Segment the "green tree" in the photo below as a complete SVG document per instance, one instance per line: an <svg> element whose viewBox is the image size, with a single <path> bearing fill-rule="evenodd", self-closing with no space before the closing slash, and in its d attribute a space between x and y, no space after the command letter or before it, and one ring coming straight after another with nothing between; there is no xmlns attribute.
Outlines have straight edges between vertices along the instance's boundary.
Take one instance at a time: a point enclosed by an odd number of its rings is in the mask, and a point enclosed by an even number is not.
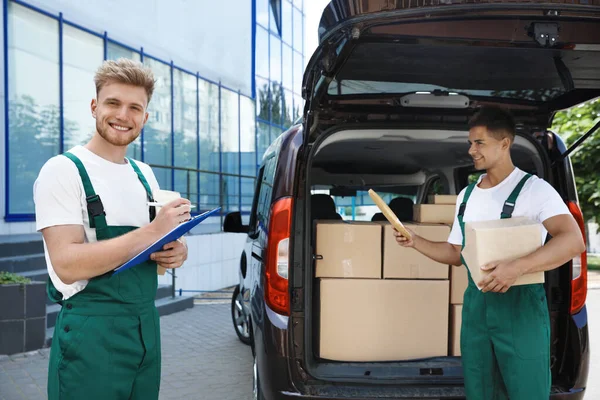
<svg viewBox="0 0 600 400"><path fill-rule="evenodd" d="M597 131L581 144L578 150L570 154L574 170L580 204L586 221L600 223L600 135ZM557 113L554 118L551 130L560 135L569 147L595 124L600 118L600 97L577 106Z"/></svg>

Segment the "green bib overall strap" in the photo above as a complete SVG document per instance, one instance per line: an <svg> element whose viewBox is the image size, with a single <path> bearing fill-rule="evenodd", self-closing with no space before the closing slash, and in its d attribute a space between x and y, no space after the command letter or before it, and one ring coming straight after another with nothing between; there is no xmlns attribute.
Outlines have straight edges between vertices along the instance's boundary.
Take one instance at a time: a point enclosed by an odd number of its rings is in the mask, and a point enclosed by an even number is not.
<svg viewBox="0 0 600 400"><path fill-rule="evenodd" d="M516 200L522 189L527 180L533 175L530 174L526 174L517 185L507 199L504 204L503 209L501 213L501 219L511 218L516 202Z"/></svg>
<svg viewBox="0 0 600 400"><path fill-rule="evenodd" d="M152 191L148 183L143 174L135 162L131 158L127 157L126 158L129 162L138 176L139 179L143 185L146 191L148 198L148 202L154 202L154 197L153 199ZM150 207L150 221L152 222L156 216L156 207Z"/></svg>
<svg viewBox="0 0 600 400"><path fill-rule="evenodd" d="M80 160L74 155L68 152L62 154L73 161L77 167L83 184L86 197L90 228L103 228L107 226L104 208L100 198L95 192L85 168Z"/></svg>
<svg viewBox="0 0 600 400"><path fill-rule="evenodd" d="M465 213L467 203L472 192L477 183L478 182L472 182L467 188L461 204L459 209L458 216L457 216L461 231L463 237L462 242L462 247L464 250L465 244L465 236L464 227L465 225L463 220L464 216L464 211ZM462 260L463 264L464 264L464 260ZM460 258L462 259L462 254Z"/></svg>

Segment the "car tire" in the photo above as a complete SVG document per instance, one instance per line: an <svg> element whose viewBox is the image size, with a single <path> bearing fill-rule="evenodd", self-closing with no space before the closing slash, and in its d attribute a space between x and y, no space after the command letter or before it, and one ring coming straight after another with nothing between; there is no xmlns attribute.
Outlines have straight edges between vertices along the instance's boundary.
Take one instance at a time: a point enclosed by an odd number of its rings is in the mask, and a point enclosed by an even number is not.
<svg viewBox="0 0 600 400"><path fill-rule="evenodd" d="M234 327L236 333L241 342L247 345L251 345L252 341L253 341L251 327L250 323L249 318L245 316L242 309L243 305L243 300L240 293L239 284L235 289L232 296L231 307L231 314L232 320Z"/></svg>

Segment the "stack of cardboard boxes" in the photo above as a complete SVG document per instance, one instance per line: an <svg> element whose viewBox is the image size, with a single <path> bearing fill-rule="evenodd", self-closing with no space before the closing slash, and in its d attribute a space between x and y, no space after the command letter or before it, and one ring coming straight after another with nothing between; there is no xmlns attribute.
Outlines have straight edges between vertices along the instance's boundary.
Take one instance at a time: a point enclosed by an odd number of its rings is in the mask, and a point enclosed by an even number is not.
<svg viewBox="0 0 600 400"><path fill-rule="evenodd" d="M466 270L448 266L436 262L422 255L414 249L398 246L390 223L329 221L315 222L316 243L316 277L318 281L319 321L319 353L322 358L343 361L397 361L448 355L453 352L454 337L460 337L450 319L457 315L466 285ZM415 205L414 221L403 224L419 235L433 241L446 241L454 218L456 196L435 196L425 205Z"/></svg>

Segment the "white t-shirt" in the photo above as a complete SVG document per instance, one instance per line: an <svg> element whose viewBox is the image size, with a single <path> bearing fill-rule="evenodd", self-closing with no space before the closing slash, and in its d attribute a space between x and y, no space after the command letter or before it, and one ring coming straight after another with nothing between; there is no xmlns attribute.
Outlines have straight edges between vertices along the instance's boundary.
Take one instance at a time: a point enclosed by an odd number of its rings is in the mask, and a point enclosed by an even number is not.
<svg viewBox="0 0 600 400"><path fill-rule="evenodd" d="M548 182L536 176L532 175L526 182L517 198L514 210L512 214L513 217L526 217L541 224L547 219L554 216L564 214L571 214L562 198ZM491 188L483 189L477 186L485 174L481 175L468 200L463 218L464 222L492 220L500 219L504 203L517 185L527 173L516 167L510 175L497 185ZM457 215L465 194L466 187L459 194L457 200L454 223L448 239L449 244L462 245L463 237ZM542 226L541 244L544 245L547 235L547 230Z"/></svg>
<svg viewBox="0 0 600 400"><path fill-rule="evenodd" d="M83 225L85 230L85 242L97 242L95 228L90 228L85 191L76 164L64 155L58 155L48 160L41 169L33 187L36 216L36 229L40 231L47 227L59 225ZM146 191L130 163L117 164L104 159L82 146L76 146L69 151L79 158L85 167L95 192L100 196L106 215L106 221L108 226L131 226L140 227L149 223L149 211ZM50 278L57 289L62 293L65 300L84 289L88 281L80 281L67 285L60 280L53 269L45 242L44 243L45 257ZM153 192L160 188L151 168L147 164L134 160L143 174Z"/></svg>

